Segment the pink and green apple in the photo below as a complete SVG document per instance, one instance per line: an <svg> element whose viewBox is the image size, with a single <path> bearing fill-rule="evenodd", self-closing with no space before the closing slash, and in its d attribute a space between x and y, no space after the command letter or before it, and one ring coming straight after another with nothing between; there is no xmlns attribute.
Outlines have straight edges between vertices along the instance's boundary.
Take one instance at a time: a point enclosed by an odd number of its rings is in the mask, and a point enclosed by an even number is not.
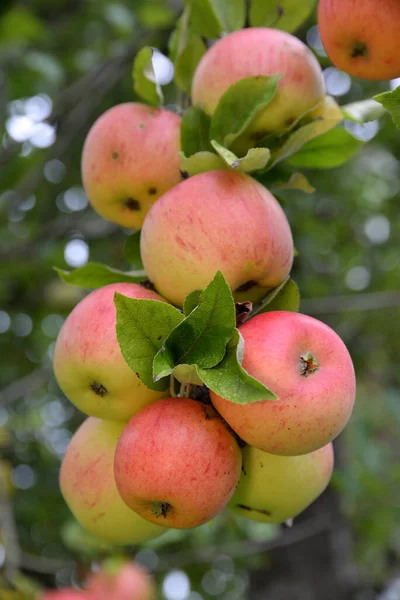
<svg viewBox="0 0 400 600"><path fill-rule="evenodd" d="M74 308L62 326L56 342L53 359L54 372L59 386L70 401L86 414L106 419L128 421L130 417L144 406L168 394L151 390L145 386L127 364L121 353L116 334L116 311L114 303L114 294L118 292L131 298L146 299L164 301L159 295L137 284L119 283L105 286L89 294Z"/></svg>
<svg viewBox="0 0 400 600"><path fill-rule="evenodd" d="M234 491L240 476L241 462L241 453L235 440L213 408L190 399L182 398L166 398L144 408L129 421L119 440L115 455L115 478L119 493L128 506L142 517L157 525L182 529L197 527L213 518L228 502Z"/></svg>
<svg viewBox="0 0 400 600"><path fill-rule="evenodd" d="M194 290L206 288L217 272L221 270L237 299L255 301L282 282L290 272L293 260L293 239L287 219L279 203L265 187L249 176L231 171L223 170L203 173L189 178L162 196L149 212L143 225L141 237L141 253L144 266L157 291L174 304L182 307L185 297Z"/></svg>
<svg viewBox="0 0 400 600"><path fill-rule="evenodd" d="M107 421L89 417L81 426L74 435L68 447L62 462L60 473L60 486L62 494L72 513L83 528L100 539L113 544L125 545L141 543L159 536L166 530L145 520L128 508L119 495L114 478L114 456L117 443L124 427L124 423Z"/></svg>
<svg viewBox="0 0 400 600"><path fill-rule="evenodd" d="M355 376L352 361L346 346L333 329L316 319L299 313L280 311L272 311L254 317L239 328L244 340L244 351L243 368L275 393L278 401L262 401L243 405L235 404L211 392L212 401L216 409L238 435L247 443L266 452L281 455L297 455L310 453L326 445L340 433L350 418L355 398Z"/></svg>
<svg viewBox="0 0 400 600"><path fill-rule="evenodd" d="M139 103L125 103L113 107L104 113L95 123L90 130L83 147L81 168L84 188L92 206L101 215L107 219L127 228L140 229L147 211L161 195L180 181L180 117L168 110L155 108Z"/></svg>
<svg viewBox="0 0 400 600"><path fill-rule="evenodd" d="M297 38L283 31L267 28L247 28L229 34L218 41L208 50L199 63L195 72L192 85L192 93L193 103L202 107L207 114L213 115L222 96L233 84L246 77L281 75L277 92L271 103L262 110L250 124L249 131L253 133L255 141L267 134L285 129L293 124L299 117L313 108L323 99L325 92L324 81L319 63L309 48Z"/></svg>

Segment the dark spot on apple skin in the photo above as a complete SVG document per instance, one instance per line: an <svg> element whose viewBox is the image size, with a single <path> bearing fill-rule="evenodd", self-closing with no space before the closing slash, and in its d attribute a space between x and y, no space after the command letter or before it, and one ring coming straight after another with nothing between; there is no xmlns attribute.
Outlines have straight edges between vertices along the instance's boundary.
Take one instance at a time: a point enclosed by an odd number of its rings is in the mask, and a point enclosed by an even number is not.
<svg viewBox="0 0 400 600"><path fill-rule="evenodd" d="M119 157L119 153L117 151L113 151L112 154L112 158L113 160L117 160Z"/></svg>
<svg viewBox="0 0 400 600"><path fill-rule="evenodd" d="M189 178L189 174L188 172L184 170L180 170L181 179L184 180L188 179Z"/></svg>
<svg viewBox="0 0 400 600"><path fill-rule="evenodd" d="M148 290L155 291L155 287L153 283L148 279L147 279L140 282L139 283L143 288Z"/></svg>
<svg viewBox="0 0 400 600"><path fill-rule="evenodd" d="M97 381L93 381L90 385L91 390L97 395L101 397L104 397L108 392L108 391L101 383Z"/></svg>
<svg viewBox="0 0 400 600"><path fill-rule="evenodd" d="M240 286L235 290L238 292L244 292L248 291L257 285L257 282L253 280L249 280Z"/></svg>
<svg viewBox="0 0 400 600"><path fill-rule="evenodd" d="M141 129L145 129L146 126L145 123L141 122L140 124L139 122L138 128Z"/></svg>
<svg viewBox="0 0 400 600"><path fill-rule="evenodd" d="M162 335L159 335L157 338L157 340L161 340L162 339Z"/></svg>
<svg viewBox="0 0 400 600"><path fill-rule="evenodd" d="M260 509L252 508L246 505L240 504L236 504L237 507L250 512L254 512L267 516L271 516L272 514L271 512L263 509Z"/></svg>
<svg viewBox="0 0 400 600"><path fill-rule="evenodd" d="M366 57L368 54L368 49L367 45L363 42L359 41L357 41L352 44L351 49L350 55L352 59L353 58Z"/></svg>
<svg viewBox="0 0 400 600"><path fill-rule="evenodd" d="M129 198L127 198L123 203L124 206L130 210L135 212L140 210L141 208L140 202L137 200L131 197Z"/></svg>
<svg viewBox="0 0 400 600"><path fill-rule="evenodd" d="M153 195L157 194L157 188L155 187L150 187L148 190L148 194L151 195Z"/></svg>
<svg viewBox="0 0 400 600"><path fill-rule="evenodd" d="M166 518L168 514L172 509L172 505L167 502L161 501L159 502L151 502L150 505L152 513L157 517L161 517Z"/></svg>
<svg viewBox="0 0 400 600"><path fill-rule="evenodd" d="M296 119L293 117L288 117L285 121L285 127L289 128L290 127L293 125Z"/></svg>

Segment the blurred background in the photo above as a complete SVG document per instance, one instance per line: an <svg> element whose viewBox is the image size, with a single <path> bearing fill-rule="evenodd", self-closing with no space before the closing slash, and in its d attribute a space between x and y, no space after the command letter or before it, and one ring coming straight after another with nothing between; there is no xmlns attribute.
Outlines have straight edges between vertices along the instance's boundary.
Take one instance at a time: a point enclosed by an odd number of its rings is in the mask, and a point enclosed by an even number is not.
<svg viewBox="0 0 400 600"><path fill-rule="evenodd" d="M122 248L129 232L94 214L81 187L80 158L84 138L97 116L117 103L134 100L131 77L132 57L145 43L166 52L169 36L182 7L178 0L2 0L0 7L0 566L4 576L10 556L20 567L12 575L18 594L11 598L26 598L40 585L52 587L79 583L86 572L103 558L123 551L100 543L81 530L68 511L58 488L58 467L70 437L84 418L62 395L52 375L51 360L55 339L64 319L86 291L61 283L51 267L74 268L93 260L127 270ZM236 599L301 600L396 600L400 598L400 216L400 135L389 118L364 124L345 123L354 135L368 143L346 166L328 171L307 171L307 178L318 191L310 195L298 191L282 193L298 251L293 274L303 295L301 310L326 322L342 336L354 359L359 384L354 417L336 443L337 467L330 489L290 527L260 525L225 512L211 523L190 532L173 531L145 546L128 548L125 553L148 567L155 575L162 600ZM331 67L321 45L314 15L296 34L312 48L324 69L327 91L341 104L362 99L395 86L395 82L361 82ZM173 110L176 100L172 86L166 102Z"/></svg>

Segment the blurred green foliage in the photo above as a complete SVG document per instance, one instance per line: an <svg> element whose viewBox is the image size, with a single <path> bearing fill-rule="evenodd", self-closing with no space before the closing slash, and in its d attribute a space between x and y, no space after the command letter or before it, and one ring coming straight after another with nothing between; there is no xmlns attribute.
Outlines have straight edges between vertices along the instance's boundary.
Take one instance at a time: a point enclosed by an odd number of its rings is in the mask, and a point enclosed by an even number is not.
<svg viewBox="0 0 400 600"><path fill-rule="evenodd" d="M32 579L44 585L66 585L79 580L92 563L107 555L121 552L91 539L72 521L57 484L59 461L71 436L83 418L63 397L51 373L51 351L61 323L84 292L58 280L52 266L70 269L89 260L128 270L123 248L129 232L100 218L88 207L80 182L80 154L85 135L98 115L117 103L134 100L131 77L133 55L145 44L166 52L170 32L181 10L180 3L161 0L113 1L105 0L32 0L25 2L3 2L0 7L0 283L0 468L6 475L10 502L13 506L22 555L21 562ZM400 137L389 117L365 125L345 124L360 139L372 138L347 165L331 170L308 170L306 179L318 190L313 194L283 189L278 191L292 226L298 255L293 274L302 294L301 309L329 323L342 336L354 358L358 381L358 395L354 416L340 440L339 465L333 482L354 537L357 562L366 581L378 588L394 575L400 556L400 369L400 252L399 171ZM213 522L189 533L174 531L142 548L127 549L156 572L158 583L167 589L166 577L189 576L194 599L218 597L225 599L246 598L249 570L268 566L268 555L258 551L278 534L278 529L244 521L226 512ZM388 84L346 80L329 70L331 92L342 105L388 90ZM330 68L316 38L315 15L297 33L318 52L323 68ZM165 103L173 109L179 99L171 86L166 88ZM16 587L26 591L26 582Z"/></svg>

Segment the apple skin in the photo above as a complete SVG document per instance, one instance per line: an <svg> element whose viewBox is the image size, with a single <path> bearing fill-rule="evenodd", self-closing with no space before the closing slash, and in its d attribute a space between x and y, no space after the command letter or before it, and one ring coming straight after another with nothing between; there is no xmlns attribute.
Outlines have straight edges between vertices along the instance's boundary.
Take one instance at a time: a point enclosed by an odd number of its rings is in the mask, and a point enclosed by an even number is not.
<svg viewBox="0 0 400 600"><path fill-rule="evenodd" d="M243 448L242 453L243 461L242 474L235 492L228 505L234 513L252 520L265 523L281 523L296 516L308 507L326 489L332 474L334 462L333 444L329 444L311 453L298 456L280 456L267 453L250 446Z"/></svg>
<svg viewBox="0 0 400 600"><path fill-rule="evenodd" d="M143 225L141 237L141 255L146 272L158 291L175 305L182 306L186 295L197 289L204 289L211 281L217 271L221 270L233 291L249 282L252 289L239 293L237 299L255 301L282 282L289 274L293 261L293 239L287 219L278 202L265 187L247 175L225 170L215 170L192 176L162 196L149 212Z"/></svg>
<svg viewBox="0 0 400 600"><path fill-rule="evenodd" d="M221 97L231 85L246 77L255 76L269 76L282 74L276 95L272 101L251 124L249 130L255 134L254 141L265 135L288 127L303 114L314 107L323 99L325 92L324 81L319 63L307 46L297 38L283 31L267 28L247 28L229 34L218 41L203 56L196 69L192 85L192 93L193 103L202 107L207 114L213 115Z"/></svg>
<svg viewBox="0 0 400 600"><path fill-rule="evenodd" d="M118 571L114 574L108 573L103 569L99 572L91 576L87 584L90 600L156 600L155 589L152 580L146 571L134 563L126 563L120 567Z"/></svg>
<svg viewBox="0 0 400 600"><path fill-rule="evenodd" d="M164 301L158 294L137 284L125 283L118 283L106 286L94 291L84 298L72 311L61 328L55 346L53 360L54 373L60 388L73 404L88 415L106 419L128 421L130 417L144 406L166 395L169 392L158 392L148 389L130 368L122 356L116 335L116 312L113 295L117 292L129 297Z"/></svg>
<svg viewBox="0 0 400 600"><path fill-rule="evenodd" d="M63 589L47 591L42 594L39 599L40 600L89 600L88 596L82 591L76 589L70 588L61 588Z"/></svg>
<svg viewBox="0 0 400 600"><path fill-rule="evenodd" d="M155 108L139 103L124 103L109 109L94 124L88 134L83 147L81 167L84 189L94 209L105 218L127 228L139 229L149 208L161 195L180 181L180 117L168 110Z"/></svg>
<svg viewBox="0 0 400 600"><path fill-rule="evenodd" d="M320 0L318 8L318 24L322 43L330 59L335 66L353 76L370 80L386 80L400 77L400 55L398 51L398 44L400 25L400 4L398 0L350 0Z"/></svg>
<svg viewBox="0 0 400 600"><path fill-rule="evenodd" d="M106 421L91 417L84 421L71 440L63 459L60 471L60 486L62 494L71 511L82 527L98 538L113 544L136 544L158 537L166 530L146 521L127 507L120 497L115 484L113 464L116 446L125 424L120 422Z"/></svg>
<svg viewBox="0 0 400 600"><path fill-rule="evenodd" d="M159 525L181 529L196 527L210 520L226 505L233 493L240 476L241 454L236 441L212 407L190 399L182 398L166 398L144 408L129 421L120 438L115 454L114 470L116 483L121 496L128 506L144 518Z"/></svg>
<svg viewBox="0 0 400 600"><path fill-rule="evenodd" d="M241 405L234 404L211 392L211 399L216 409L237 434L247 443L265 452L281 455L298 455L310 453L332 441L342 430L351 416L355 395L355 376L352 361L348 351L342 340L330 327L314 318L298 313L282 311L272 311L254 317L239 328L244 340L244 357L242 365L245 370L268 387L278 397L277 401L264 401ZM315 371L305 364L310 352L320 366Z"/></svg>

